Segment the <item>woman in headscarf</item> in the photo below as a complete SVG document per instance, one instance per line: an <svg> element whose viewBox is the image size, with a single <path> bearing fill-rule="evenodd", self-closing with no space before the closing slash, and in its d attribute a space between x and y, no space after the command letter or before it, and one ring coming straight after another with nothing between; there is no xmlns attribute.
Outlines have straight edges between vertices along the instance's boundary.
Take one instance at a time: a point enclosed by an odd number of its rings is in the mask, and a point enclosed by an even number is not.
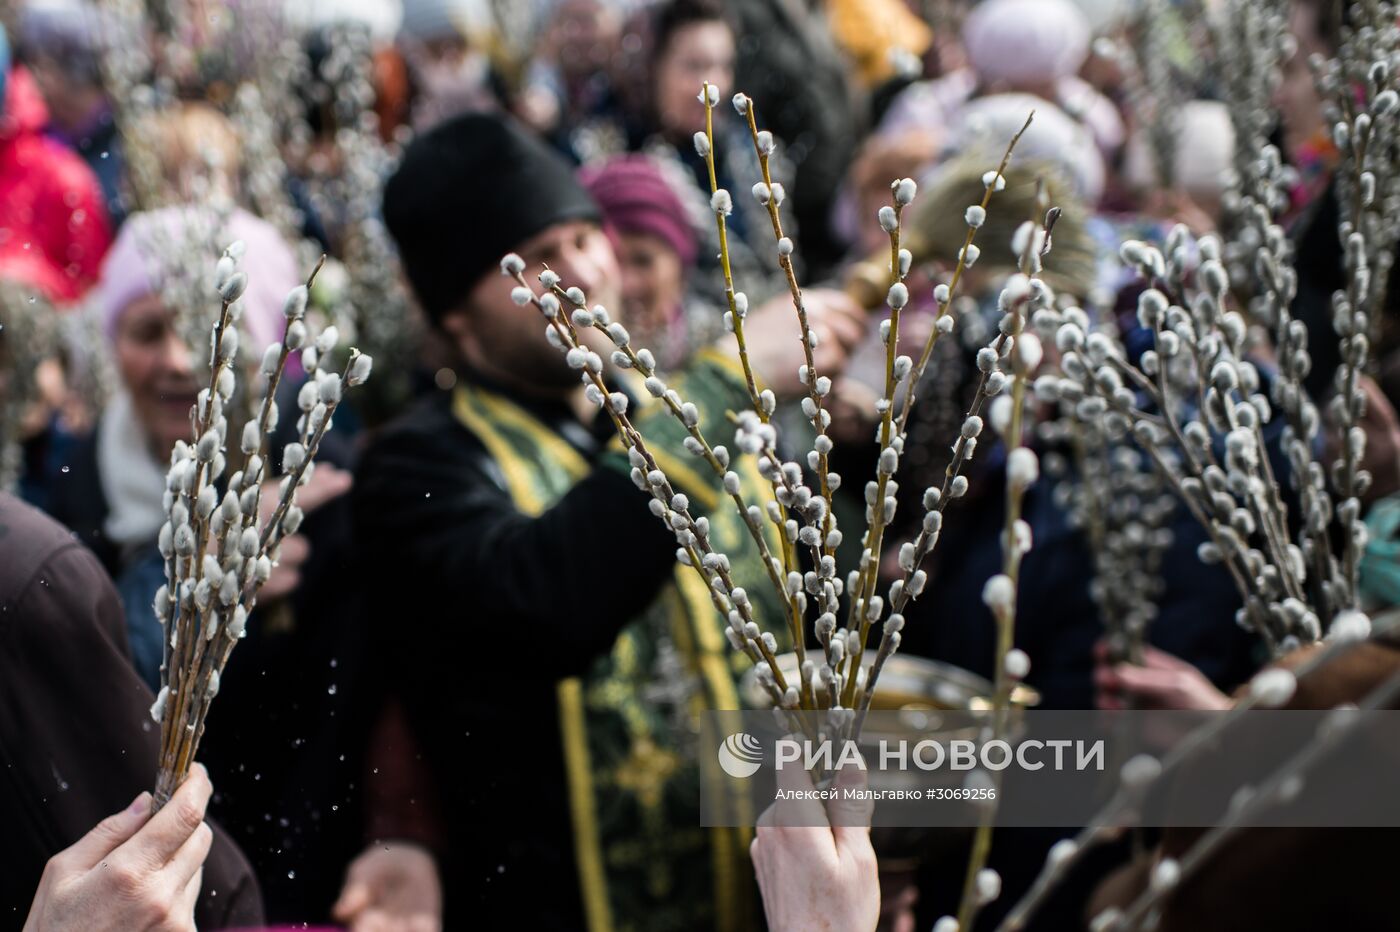
<svg viewBox="0 0 1400 932"><path fill-rule="evenodd" d="M318 467L298 497L308 516L301 532L286 541L247 632L226 670L200 755L221 789L214 810L253 860L272 919L310 922L324 918L339 886L343 865L361 842L358 799L364 736L361 622L353 594L343 584L350 544L343 494L350 486L346 440L333 430L322 444ZM235 240L243 244L248 287L235 308L242 337L243 386L252 386L263 348L282 339L285 295L304 278L290 249L272 225L244 211L181 206L129 216L103 268L97 294L102 326L119 382L91 434L54 444L43 484L51 513L94 551L118 585L135 668L147 685L158 689L163 631L150 606L165 577L156 537L166 517L163 496L171 448L178 439L190 440L192 408L207 377L209 326L220 305L209 278L214 256ZM270 446L270 474L279 475L280 451L295 431L300 368L292 366L279 391L280 424ZM247 399L235 396L230 411L246 410Z"/></svg>
<svg viewBox="0 0 1400 932"><path fill-rule="evenodd" d="M637 336L639 344L654 350L665 370L680 364L691 348L709 344L716 336L720 315L714 307L697 303L691 293L698 254L697 237L684 212L679 197L662 176L655 162L643 155L618 157L600 166L582 170L580 179L602 212L603 224L619 258L621 317Z"/></svg>
<svg viewBox="0 0 1400 932"><path fill-rule="evenodd" d="M66 452L54 451L58 473L46 478L50 511L96 552L122 592L136 666L149 685L158 683L162 633L149 604L164 577L163 561L155 547L157 533L166 516L162 501L170 451L177 440L188 440L203 361L190 332L202 333L213 295L201 306L173 308L166 291L189 288L177 265L191 253L217 255L219 241L244 241L250 280L241 323L249 354L280 338L282 300L300 278L291 251L269 224L239 210L223 225L212 211L199 209L171 208L131 216L104 263L97 293L103 332L120 382L89 437L76 440Z"/></svg>

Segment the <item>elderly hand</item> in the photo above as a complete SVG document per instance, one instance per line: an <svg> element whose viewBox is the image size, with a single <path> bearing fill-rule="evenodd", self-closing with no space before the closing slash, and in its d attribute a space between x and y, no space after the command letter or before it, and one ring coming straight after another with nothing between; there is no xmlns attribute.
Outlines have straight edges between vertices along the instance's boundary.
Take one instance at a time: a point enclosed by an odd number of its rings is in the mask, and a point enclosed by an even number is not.
<svg viewBox="0 0 1400 932"><path fill-rule="evenodd" d="M839 799L830 801L825 811L818 802L779 801L760 816L751 851L769 928L775 932L872 932L879 922L881 901L877 861L870 839L871 802ZM814 786L802 767L787 767L778 771L779 789L811 792ZM851 766L838 771L834 784L840 795L847 789L865 789L865 772Z"/></svg>
<svg viewBox="0 0 1400 932"><path fill-rule="evenodd" d="M198 764L162 811L151 816L151 794L142 792L126 810L106 818L73 845L51 858L46 866L24 927L25 932L174 932L195 929L193 912L201 885L203 864L212 844L212 832L203 819L212 789L205 769Z"/></svg>
<svg viewBox="0 0 1400 932"><path fill-rule="evenodd" d="M438 932L442 927L442 892L434 860L424 847L405 842L389 842L372 844L350 865L340 897L333 909L334 919L347 925L352 932Z"/></svg>
<svg viewBox="0 0 1400 932"><path fill-rule="evenodd" d="M757 374L781 400L806 395L807 389L798 379L798 369L807 362L797 317L789 295L784 294L771 299L749 313L744 323L746 342L752 364ZM809 327L818 337L813 360L818 373L835 379L844 370L851 351L864 335L868 326L867 315L854 299L837 289L815 288L803 292Z"/></svg>
<svg viewBox="0 0 1400 932"><path fill-rule="evenodd" d="M1112 710L1128 708L1210 711L1229 709L1233 704L1232 700L1217 688L1194 666L1170 654L1149 646L1144 648L1142 665L1110 662L1106 644L1101 642L1095 649L1095 670L1096 702L1099 708Z"/></svg>

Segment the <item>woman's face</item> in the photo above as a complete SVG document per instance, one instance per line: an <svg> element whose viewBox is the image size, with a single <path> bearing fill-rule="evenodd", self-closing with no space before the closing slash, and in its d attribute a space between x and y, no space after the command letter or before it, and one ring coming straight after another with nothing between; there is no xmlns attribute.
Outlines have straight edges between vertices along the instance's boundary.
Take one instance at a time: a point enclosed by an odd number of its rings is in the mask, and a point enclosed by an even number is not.
<svg viewBox="0 0 1400 932"><path fill-rule="evenodd" d="M1331 54L1318 32L1318 10L1310 4L1296 3L1290 9L1289 26L1296 44L1296 51L1281 67L1281 79L1272 96L1281 121L1285 145L1290 155L1296 155L1299 149L1327 129L1323 113L1323 102L1317 90L1309 60L1314 53Z"/></svg>
<svg viewBox="0 0 1400 932"><path fill-rule="evenodd" d="M672 318L682 299L684 270L679 256L661 238L645 233L625 233L618 236L618 252L621 269L621 296L624 322L636 329L644 341L649 334L658 334Z"/></svg>
<svg viewBox="0 0 1400 932"><path fill-rule="evenodd" d="M115 330L115 352L120 379L132 398L137 417L149 440L158 462L164 462L177 439L189 439L191 432L191 413L198 391L191 350L176 331L173 314L157 294L135 299L121 314Z"/></svg>
<svg viewBox="0 0 1400 932"><path fill-rule="evenodd" d="M703 128L703 106L697 98L705 81L717 87L722 100L726 97L733 83L735 51L733 36L728 24L718 21L701 21L682 26L673 33L665 50L658 60L654 77L658 119L663 134L674 139L687 139L696 131Z"/></svg>

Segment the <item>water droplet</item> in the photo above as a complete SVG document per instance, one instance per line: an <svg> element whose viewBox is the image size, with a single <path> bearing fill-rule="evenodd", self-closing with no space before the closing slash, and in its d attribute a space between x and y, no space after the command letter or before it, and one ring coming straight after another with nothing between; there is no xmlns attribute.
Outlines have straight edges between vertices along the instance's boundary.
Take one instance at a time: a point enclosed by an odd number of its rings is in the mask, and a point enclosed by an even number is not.
<svg viewBox="0 0 1400 932"><path fill-rule="evenodd" d="M288 879L294 880L296 876L295 870L288 870L287 875Z"/></svg>
<svg viewBox="0 0 1400 932"><path fill-rule="evenodd" d="M335 684L331 684L328 688L328 694L334 696L337 692L337 687Z"/></svg>
<svg viewBox="0 0 1400 932"><path fill-rule="evenodd" d="M65 465L60 468L62 473L66 474L70 472L70 467L67 465Z"/></svg>

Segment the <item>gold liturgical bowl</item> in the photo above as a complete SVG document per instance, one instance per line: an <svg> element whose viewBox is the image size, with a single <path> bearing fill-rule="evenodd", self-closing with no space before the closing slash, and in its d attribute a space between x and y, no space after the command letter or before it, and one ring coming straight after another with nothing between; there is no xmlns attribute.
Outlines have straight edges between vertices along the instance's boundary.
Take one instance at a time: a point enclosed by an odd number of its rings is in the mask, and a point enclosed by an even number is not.
<svg viewBox="0 0 1400 932"><path fill-rule="evenodd" d="M952 664L911 655L897 654L888 659L882 671L871 706L872 711L889 711L919 713L986 711L991 708L994 685L984 678ZM771 705L771 699L759 685L754 670L749 670L742 679L742 693L749 708L764 708ZM1019 683L1012 691L1011 702L1014 709L1021 710L1037 706L1041 698L1035 689ZM795 682L798 676L798 661L795 653L789 652L776 657L778 666L787 682ZM873 661L874 651L867 651L864 666L868 670ZM923 727L937 729L937 724L924 720Z"/></svg>

